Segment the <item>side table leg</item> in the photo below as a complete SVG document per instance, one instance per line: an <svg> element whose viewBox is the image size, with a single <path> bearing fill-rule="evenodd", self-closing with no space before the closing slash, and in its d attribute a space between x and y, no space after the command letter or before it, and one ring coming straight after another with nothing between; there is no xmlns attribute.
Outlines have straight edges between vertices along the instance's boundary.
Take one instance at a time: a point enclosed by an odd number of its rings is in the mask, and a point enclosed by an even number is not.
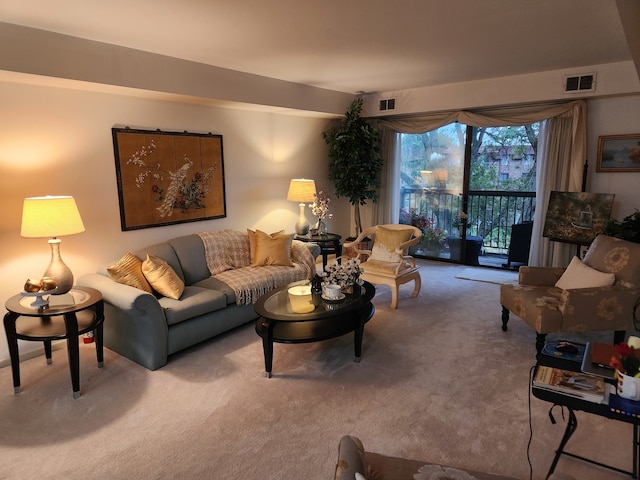
<svg viewBox="0 0 640 480"><path fill-rule="evenodd" d="M94 331L96 353L98 366L100 368L104 367L103 346L103 328L104 314L103 303L102 301L97 304L95 308L98 324Z"/></svg>
<svg viewBox="0 0 640 480"><path fill-rule="evenodd" d="M76 399L80 397L79 363L78 327L76 314L73 312L64 314L64 318L66 327L68 360L69 364L73 393L73 398Z"/></svg>
<svg viewBox="0 0 640 480"><path fill-rule="evenodd" d="M46 340L43 342L44 346L46 362L48 365L52 364L52 344L50 340Z"/></svg>
<svg viewBox="0 0 640 480"><path fill-rule="evenodd" d="M16 336L16 332L15 323L19 315L8 313L4 317L4 324L8 347L9 349L12 372L14 390L14 394L20 393L20 376L19 357L18 344Z"/></svg>
<svg viewBox="0 0 640 480"><path fill-rule="evenodd" d="M569 416L566 428L551 465L546 478L549 478L554 471L556 467L560 457L564 453L564 449L567 443L577 428L577 419L574 412L572 408L568 408Z"/></svg>

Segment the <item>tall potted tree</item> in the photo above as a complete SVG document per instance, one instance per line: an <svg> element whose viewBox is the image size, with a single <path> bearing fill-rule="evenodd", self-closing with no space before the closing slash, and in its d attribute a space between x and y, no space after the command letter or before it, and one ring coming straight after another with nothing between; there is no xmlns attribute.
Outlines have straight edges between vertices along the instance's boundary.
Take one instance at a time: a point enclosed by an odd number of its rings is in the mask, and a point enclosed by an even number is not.
<svg viewBox="0 0 640 480"><path fill-rule="evenodd" d="M380 135L375 127L360 116L363 105L363 98L357 98L352 103L339 124L331 127L322 133L324 140L329 146L329 160L328 177L333 183L338 197L346 197L354 207L354 217L357 236L362 232L362 226L359 207L366 204L367 200L377 202L380 183L380 175L383 164Z"/></svg>

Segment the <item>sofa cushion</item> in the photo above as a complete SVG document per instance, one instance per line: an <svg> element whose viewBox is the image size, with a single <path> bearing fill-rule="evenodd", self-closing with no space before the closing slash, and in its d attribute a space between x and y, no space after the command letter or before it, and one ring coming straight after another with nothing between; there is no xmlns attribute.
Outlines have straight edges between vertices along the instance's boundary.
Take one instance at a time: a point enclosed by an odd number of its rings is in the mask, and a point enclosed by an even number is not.
<svg viewBox="0 0 640 480"><path fill-rule="evenodd" d="M255 260L255 255L257 242L256 237L256 231L250 230L252 229L247 229L247 233L249 241L250 251L250 264L252 265ZM285 230L281 230L270 235L285 235Z"/></svg>
<svg viewBox="0 0 640 480"><path fill-rule="evenodd" d="M149 293L154 293L150 285L146 279L142 271L142 262L138 257L128 252L115 263L107 267L106 269L109 275L114 281L134 287Z"/></svg>
<svg viewBox="0 0 640 480"><path fill-rule="evenodd" d="M183 275L180 263L173 247L167 242L157 243L140 250L133 252L141 261L145 260L148 254L150 254L160 258L167 262L183 282L184 280L184 275Z"/></svg>
<svg viewBox="0 0 640 480"><path fill-rule="evenodd" d="M184 290L185 284L177 275L173 269L162 259L153 255L148 254L146 259L142 264L142 271L145 277L154 290L167 297L175 299L179 299Z"/></svg>
<svg viewBox="0 0 640 480"><path fill-rule="evenodd" d="M286 234L279 232L268 234L256 229L255 236L255 252L251 266L257 267L258 266L274 265L281 266L294 266L291 257L291 246L293 239L293 234Z"/></svg>
<svg viewBox="0 0 640 480"><path fill-rule="evenodd" d="M216 310L226 308L227 304L226 297L224 293L206 288L191 286L186 286L180 300L176 300L168 297L162 297L158 300L164 311L168 325L172 325Z"/></svg>
<svg viewBox="0 0 640 480"><path fill-rule="evenodd" d="M206 288L218 291L222 293L226 296L226 300L228 305L236 303L236 296L234 290L228 285L224 282L214 277L209 277L194 284L194 286L199 287Z"/></svg>
<svg viewBox="0 0 640 480"><path fill-rule="evenodd" d="M201 238L195 234L188 235L174 238L167 241L173 248L180 263L186 285L192 285L211 276L205 260L205 254L204 245Z"/></svg>
<svg viewBox="0 0 640 480"><path fill-rule="evenodd" d="M555 286L562 289L576 289L611 286L615 283L615 275L612 273L607 273L601 272L584 264L577 256L574 256L564 273L556 283Z"/></svg>

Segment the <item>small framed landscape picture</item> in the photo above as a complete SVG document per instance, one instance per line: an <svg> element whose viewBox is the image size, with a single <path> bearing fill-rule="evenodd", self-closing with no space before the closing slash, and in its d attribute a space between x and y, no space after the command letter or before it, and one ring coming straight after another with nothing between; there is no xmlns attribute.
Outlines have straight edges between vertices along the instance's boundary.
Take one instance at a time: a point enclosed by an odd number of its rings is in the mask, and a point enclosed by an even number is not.
<svg viewBox="0 0 640 480"><path fill-rule="evenodd" d="M599 136L596 172L640 172L640 134L630 134L626 135Z"/></svg>

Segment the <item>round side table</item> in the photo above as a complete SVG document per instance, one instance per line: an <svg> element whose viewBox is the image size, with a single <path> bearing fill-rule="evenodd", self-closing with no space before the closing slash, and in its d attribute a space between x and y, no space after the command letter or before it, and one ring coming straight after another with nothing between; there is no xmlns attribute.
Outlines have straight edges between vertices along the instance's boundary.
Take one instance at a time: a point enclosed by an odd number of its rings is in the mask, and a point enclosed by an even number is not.
<svg viewBox="0 0 640 480"><path fill-rule="evenodd" d="M323 258L323 270L326 266L328 261L328 255L334 254L339 258L342 254L342 249L341 236L333 233L328 233L324 235L296 235L294 239L304 242L312 242L318 244L321 250L321 254Z"/></svg>
<svg viewBox="0 0 640 480"><path fill-rule="evenodd" d="M79 352L78 337L85 333L94 332L98 367L103 367L103 332L104 310L102 296L99 291L86 287L75 287L69 292L74 299L69 304L36 308L31 306L33 298L18 294L8 299L5 306L8 312L4 317L4 324L10 355L14 388L14 393L20 393L20 378L18 340L35 341L43 341L47 363L52 363L51 344L53 340L67 339L68 358L74 398L78 398L80 394L79 367Z"/></svg>

